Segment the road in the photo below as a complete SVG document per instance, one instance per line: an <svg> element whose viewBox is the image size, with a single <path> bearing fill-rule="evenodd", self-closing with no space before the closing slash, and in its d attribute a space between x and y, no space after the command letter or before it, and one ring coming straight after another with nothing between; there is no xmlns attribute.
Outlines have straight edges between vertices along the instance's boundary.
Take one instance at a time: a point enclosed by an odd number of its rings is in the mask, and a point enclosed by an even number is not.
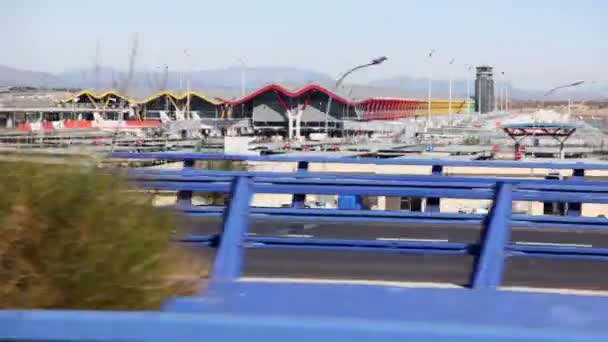
<svg viewBox="0 0 608 342"><path fill-rule="evenodd" d="M462 255L414 254L397 253L312 250L299 250L249 249L245 261L244 275L248 277L359 280L444 283L468 286L474 266L474 257ZM253 218L249 231L250 236L377 240L402 241L424 241L477 243L481 236L481 226L468 224L390 223L369 223L345 221L324 222L296 219L285 220ZM507 259L503 285L521 287L564 288L591 290L608 290L608 261L595 260L512 257ZM554 245L603 248L608 248L608 232L554 228L542 228L513 227L512 242L523 245ZM214 234L220 231L221 218L192 218L192 233L196 235Z"/></svg>

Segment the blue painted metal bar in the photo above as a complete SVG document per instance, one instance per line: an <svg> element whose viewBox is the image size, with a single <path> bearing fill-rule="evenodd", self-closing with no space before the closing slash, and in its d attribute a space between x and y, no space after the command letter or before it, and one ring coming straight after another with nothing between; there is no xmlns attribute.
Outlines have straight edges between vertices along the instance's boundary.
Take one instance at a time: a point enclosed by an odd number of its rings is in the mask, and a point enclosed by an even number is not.
<svg viewBox="0 0 608 342"><path fill-rule="evenodd" d="M160 190L184 192L191 192L195 191L206 192L220 192L225 193L230 192L230 182L211 182L207 183L193 182L136 182L137 186L143 189ZM187 201L183 203L182 207L187 207L192 203Z"/></svg>
<svg viewBox="0 0 608 342"><path fill-rule="evenodd" d="M566 185L570 191L593 192L608 192L608 181L589 181L581 179L557 181L505 178L465 177L444 176L444 177L417 175L384 177L384 175L347 175L316 173L307 173L301 172L297 173L265 172L266 173L239 171L198 171L194 174L137 173L130 174L131 179L144 183L148 181L184 183L193 182L224 182L231 181L234 177L245 176L254 178L256 182L263 182L277 184L308 184L357 185L380 184L394 186L414 185L419 186L479 188L492 187L498 182L512 184L523 190L560 190Z"/></svg>
<svg viewBox="0 0 608 342"><path fill-rule="evenodd" d="M227 209L223 227L223 231L213 269L213 275L211 279L211 285L215 286L222 283L233 281L238 278L241 272L243 255L242 241L247 233L249 217L249 208L253 195L251 180L245 177L240 177L234 182L231 201Z"/></svg>
<svg viewBox="0 0 608 342"><path fill-rule="evenodd" d="M140 153L118 152L111 155L115 158L132 159L150 159L175 161L188 160L224 160L241 161L296 162L305 161L311 163L359 164L392 165L417 165L428 166L439 165L444 167L448 166L506 168L520 168L563 169L572 170L576 169L595 170L608 170L608 164L603 163L559 162L531 162L497 161L473 161L453 160L402 158L397 159L357 158L307 157L300 156L294 157L261 156L243 155L209 154L183 153Z"/></svg>
<svg viewBox="0 0 608 342"><path fill-rule="evenodd" d="M344 218L348 218L368 220L381 219L412 219L422 223L426 220L429 222L442 221L479 223L485 215L475 214L447 213L440 213L432 214L420 212L400 211L357 210L343 211L336 209L301 209L279 208L252 207L250 212L257 217L272 217L305 219L310 218L314 220L326 218L330 219L334 218L340 220ZM193 206L186 208L168 207L168 209L174 208L188 215L198 216L199 214L203 216L212 215L218 216L222 214L224 209L223 207L197 207ZM520 215L519 220L525 221L527 217L536 218L537 216Z"/></svg>
<svg viewBox="0 0 608 342"><path fill-rule="evenodd" d="M376 196L409 196L416 197L439 196L447 198L480 199L491 199L492 195L489 190L464 188L454 189L431 188L427 186L413 187L398 186L391 187L375 186L339 186L294 184L290 185L285 184L279 185L261 183L255 184L256 192L269 193L291 194L295 193L328 194L332 195L349 194ZM585 203L608 203L608 192L591 193L569 192L566 184L561 191L543 191L514 189L513 199L517 201L561 201ZM190 182L141 182L137 184L146 189L165 190L192 191L225 192L229 191L229 185L223 182L211 183L202 183L194 181Z"/></svg>
<svg viewBox="0 0 608 342"><path fill-rule="evenodd" d="M297 193L294 193L292 201L292 207L295 208L304 208L306 196L306 193L301 194ZM300 173L306 173L308 170L309 163L305 161L300 161L302 162L298 162L297 168L297 172Z"/></svg>
<svg viewBox="0 0 608 342"><path fill-rule="evenodd" d="M364 220L370 222L379 221L388 222L393 220L400 222L439 223L444 222L450 224L456 223L473 224L479 224L485 216L478 214L450 213L430 213L403 211L383 211L355 210L345 211L334 209L301 209L252 207L251 212L253 217L282 219L317 220L325 220L330 221L351 219L360 221ZM546 226L554 228L599 229L608 229L608 222L607 218L589 217L568 217L545 215L536 215L514 214L511 222L511 226L531 227L542 228ZM185 215L201 216L211 215L220 216L225 211L223 207L192 207L180 209Z"/></svg>
<svg viewBox="0 0 608 342"><path fill-rule="evenodd" d="M351 247L343 246L309 245L292 245L270 244L252 244L247 248L254 249L267 249L300 250L323 251L337 251L360 252L376 252L406 254L426 254L443 255L447 254L454 255L471 255L470 251L466 249L439 249L417 248L404 248L400 249L391 247L377 247L355 246Z"/></svg>
<svg viewBox="0 0 608 342"><path fill-rule="evenodd" d="M453 189L430 189L427 187L393 187L371 186L361 187L363 186L338 186L316 185L291 185L287 186L267 184L254 184L256 193L263 193L286 194L306 192L310 194L329 195L338 195L342 194L376 196L392 196L396 197L407 196L418 197L439 196L449 198L482 199L492 199L493 192L489 190Z"/></svg>
<svg viewBox="0 0 608 342"><path fill-rule="evenodd" d="M517 244L513 245L508 245L507 250L516 252L527 253L531 254L538 253L551 254L556 256L561 255L580 255L599 256L603 256L608 257L608 248L595 248L587 247L565 246L561 246L557 245L553 246L541 245L520 245Z"/></svg>
<svg viewBox="0 0 608 342"><path fill-rule="evenodd" d="M473 255L479 254L479 247L472 244L447 242L385 241L305 238L271 237L247 236L244 246L251 249L271 249L344 251L355 252L377 252L407 254L436 254ZM506 244L504 256L515 257L562 259L600 260L608 262L608 248L573 247L561 246ZM202 236L185 236L178 238L177 242L184 243L194 243L201 247L212 247L219 236L215 235L206 235Z"/></svg>
<svg viewBox="0 0 608 342"><path fill-rule="evenodd" d="M429 197L426 201L426 207L425 211L433 213L437 213L440 212L441 204L440 205L441 202L440 197ZM431 171L431 175L434 176L442 176L443 174L443 166L441 165L433 165Z"/></svg>
<svg viewBox="0 0 608 342"><path fill-rule="evenodd" d="M601 203L605 204L608 203L608 193L592 193L570 192L566 189L563 191L534 191L514 189L513 192L513 200L518 201L523 201L568 202L577 201L581 203Z"/></svg>
<svg viewBox="0 0 608 342"><path fill-rule="evenodd" d="M227 181L239 176L255 177L259 181L272 181L276 179L288 179L294 182L314 179L325 180L335 180L346 184L353 181L406 182L463 183L473 184L479 183L483 186L494 186L497 182L515 184L519 186L530 185L541 185L547 187L565 184L572 186L577 185L590 187L597 186L606 187L606 181L600 180L578 179L572 179L548 181L543 179L534 179L503 177L446 176L440 177L429 175L375 174L358 174L323 172L303 172L297 173L287 172L229 171L207 170L193 170L187 171L152 169L137 169L128 171L128 176L133 179L174 180L195 180L200 178L204 180L208 178L218 181Z"/></svg>
<svg viewBox="0 0 608 342"><path fill-rule="evenodd" d="M484 233L482 248L477 260L472 285L474 289L494 289L500 285L502 281L502 276L504 268L505 250L510 238L510 229L509 224L512 208L511 186L508 184L498 184L492 209L488 215L486 227Z"/></svg>
<svg viewBox="0 0 608 342"><path fill-rule="evenodd" d="M567 215L576 217L577 216L581 216L582 212L582 203L578 202L569 202L568 204L567 211ZM585 175L585 170L583 169L573 169L573 174L571 178L577 180L584 179Z"/></svg>
<svg viewBox="0 0 608 342"><path fill-rule="evenodd" d="M190 342L204 340L234 342L253 341L282 342L286 340L296 342L323 341L350 342L366 342L372 340L387 342L416 341L493 342L535 342L539 341L560 342L598 342L608 340L608 331L601 327L607 320L602 316L606 304L603 300L593 304L590 299L583 299L578 302L571 298L557 298L538 295L534 297L518 294L474 301L468 296L460 296L449 290L444 297L434 292L420 294L429 304L415 311L423 318L416 319L412 314L395 316L391 303L402 307L411 307L419 302L411 296L396 303L389 297L368 308L375 311L381 304L386 306L384 318L364 319L350 316L330 319L313 313L299 315L296 320L284 311L286 302L276 308L279 314L272 315L252 314L229 314L122 312L69 311L12 311L0 312L0 341L38 341L42 342L63 341L69 342L82 341L113 342L117 341ZM510 310L491 310L513 304L525 306L526 301L532 304L527 312L518 315ZM332 292L322 291L323 298L332 298L332 304L339 304ZM247 292L247 300L263 294L261 285L260 290ZM286 291L299 291L301 287L294 286L277 293L282 300ZM555 318L555 307L564 308ZM538 327L530 322L546 322ZM517 317L504 321L509 314ZM432 315L436 311L439 319L433 319ZM313 298L309 295L302 298L309 301ZM486 319L480 317L482 312L486 312ZM439 305L441 299L445 304ZM445 307L441 313L440 306Z"/></svg>
<svg viewBox="0 0 608 342"><path fill-rule="evenodd" d="M278 237L256 237L246 237L247 246L269 245L271 246L292 246L298 248L302 246L321 246L351 248L364 247L379 247L397 249L408 249L412 248L424 250L464 250L472 248L472 244L462 243L438 242L401 241L389 240L360 240L338 239L302 238Z"/></svg>

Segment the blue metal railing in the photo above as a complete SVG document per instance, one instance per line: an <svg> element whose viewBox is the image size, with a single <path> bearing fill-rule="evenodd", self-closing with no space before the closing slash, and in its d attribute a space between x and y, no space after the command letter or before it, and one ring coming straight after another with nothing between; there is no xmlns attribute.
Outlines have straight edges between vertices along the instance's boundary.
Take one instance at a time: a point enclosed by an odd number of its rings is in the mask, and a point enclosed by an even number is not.
<svg viewBox="0 0 608 342"><path fill-rule="evenodd" d="M585 170L608 170L608 165L571 163L565 164L486 162L461 162L425 160L418 164L409 160L360 160L317 158L291 158L178 154L120 154L116 157L186 160L186 169L181 171L151 170L130 170L129 175L141 188L180 191L180 200L174 208L189 217L223 218L221 232L205 235L187 234L177 238L179 242L218 248L208 292L199 296L171 299L164 308L165 313L39 312L0 311L0 340L80 341L157 340L193 341L201 338L236 339L344 340L353 341L374 338L389 340L407 339L473 341L535 341L540 339L558 341L599 341L608 338L608 297L501 291L506 260L519 257L573 260L597 260L608 262L608 248L567 246L519 245L512 242L514 229L524 227L540 232L556 230L605 233L608 221L601 218L512 215L512 201L563 201L575 203L608 203L608 181L584 179L580 171L574 171L576 177L566 180L546 180L441 176L436 172L429 176L343 174L310 172L303 166L313 162L428 165L437 171L442 166L512 167ZM469 288L439 289L413 289L385 285L338 283L302 283L287 281L243 280L242 273L249 252L262 249L294 251L320 251L468 256L475 258ZM482 227L480 242L385 241L364 239L249 235L252 219L264 219L269 224L289 219L317 222L432 224L451 229L460 224ZM493 205L488 216L434 212L425 213L302 208L306 194L410 196L433 198L493 199ZM298 162L298 171L293 173L276 172L210 171L192 169L193 161L217 159ZM294 194L294 208L251 208L252 197L259 193ZM228 207L194 207L186 195L197 191L231 193Z"/></svg>
<svg viewBox="0 0 608 342"><path fill-rule="evenodd" d="M355 158L307 157L300 156L294 157L278 156L230 155L178 153L116 153L112 155L117 158L140 159L151 159L184 162L184 169L190 169L196 160L252 161L263 162L288 162L297 163L297 171L304 174L312 163L341 164L405 165L416 166L427 166L431 168L430 173L435 176L443 175L445 167L503 168L532 169L572 170L572 179L584 179L586 170L608 170L608 164L598 163L564 162L554 163L540 162L484 161L447 160L429 159L389 159ZM426 209L429 212L440 212L440 199L435 197L428 197ZM567 216L581 216L580 202L569 202ZM292 207L298 208L303 206L305 194L294 194ZM178 194L181 203L187 204L190 200L192 192L184 191ZM358 198L352 201L344 201L340 203L354 203L359 206L362 201ZM382 175L387 178L395 178L399 179L402 175Z"/></svg>

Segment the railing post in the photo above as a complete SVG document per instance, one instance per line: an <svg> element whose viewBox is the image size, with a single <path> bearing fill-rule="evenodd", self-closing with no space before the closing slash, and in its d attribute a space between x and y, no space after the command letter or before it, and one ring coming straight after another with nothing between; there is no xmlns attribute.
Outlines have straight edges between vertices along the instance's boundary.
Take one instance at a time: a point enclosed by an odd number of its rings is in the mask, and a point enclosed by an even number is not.
<svg viewBox="0 0 608 342"><path fill-rule="evenodd" d="M180 206L190 206L192 203L192 196L193 192L191 191L178 191L177 196L177 205ZM184 162L183 169L184 171L191 170L194 166L195 161L191 159L185 159Z"/></svg>
<svg viewBox="0 0 608 342"><path fill-rule="evenodd" d="M567 211L567 216L581 216L582 214L582 203L573 202L569 203L568 202ZM577 180L583 180L585 176L585 170L583 169L574 169L573 171L573 175L570 179Z"/></svg>
<svg viewBox="0 0 608 342"><path fill-rule="evenodd" d="M226 209L223 225L223 229L218 249L213 268L213 273L211 277L211 287L216 286L216 284L224 283L233 281L239 277L242 271L243 255L243 240L248 231L249 213L250 204L253 196L253 190L251 178L245 177L238 177L233 182L231 192L231 199L230 203Z"/></svg>
<svg viewBox="0 0 608 342"><path fill-rule="evenodd" d="M292 200L292 208L304 208L306 196L306 194L294 194ZM299 161L297 165L297 172L300 173L304 173L308 171L309 163L306 161Z"/></svg>
<svg viewBox="0 0 608 342"><path fill-rule="evenodd" d="M426 212L436 213L440 212L440 198L427 198L426 208ZM431 175L435 176L439 176L443 175L443 166L441 165L433 165L432 168Z"/></svg>
<svg viewBox="0 0 608 342"><path fill-rule="evenodd" d="M559 202L543 202L543 213L545 214L549 213L549 215L564 215L565 213L565 203ZM556 175L550 174L546 176L545 177L546 180L561 180L561 175Z"/></svg>
<svg viewBox="0 0 608 342"><path fill-rule="evenodd" d="M512 196L510 184L499 183L497 185L492 208L485 220L485 226L482 241L477 259L473 276L472 287L475 289L494 289L501 285L505 261L506 247L510 240L510 222L512 211Z"/></svg>

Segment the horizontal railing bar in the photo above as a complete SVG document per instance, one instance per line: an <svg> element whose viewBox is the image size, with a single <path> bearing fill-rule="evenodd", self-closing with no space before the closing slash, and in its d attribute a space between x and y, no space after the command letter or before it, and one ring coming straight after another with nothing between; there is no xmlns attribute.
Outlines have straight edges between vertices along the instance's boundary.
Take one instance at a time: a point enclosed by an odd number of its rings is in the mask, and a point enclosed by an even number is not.
<svg viewBox="0 0 608 342"><path fill-rule="evenodd" d="M517 258L532 258L555 259L583 260L590 261L604 261L608 262L608 256L591 254L567 254L544 252L537 252L533 253L517 251L507 251L507 256Z"/></svg>
<svg viewBox="0 0 608 342"><path fill-rule="evenodd" d="M483 219L485 215L480 214L450 213L443 212L439 213L387 210L388 211L372 210L351 210L329 209L314 209L274 208L256 207L252 207L252 213L262 215L266 214L271 216L275 215L296 216L306 216L351 217L356 218L360 217L415 218L438 220L448 219L477 221ZM575 217L563 216L541 215L512 214L512 222L523 222L556 223L590 225L608 225L608 219L604 218L588 217ZM224 207L218 206L195 206L185 207L169 206L166 208L172 208L187 213L210 212L214 213L216 212L223 213Z"/></svg>
<svg viewBox="0 0 608 342"><path fill-rule="evenodd" d="M446 224L462 224L481 225L485 215L475 214L447 213L435 213L400 211L354 210L324 209L263 208L258 207L251 207L252 218L266 218L270 220L302 220L336 222L346 221L367 222L412 222ZM523 228L551 229L556 228L584 230L608 230L608 219L603 218L585 217L553 216L545 215L538 216L517 214L512 216L511 225L512 229ZM169 206L168 208L174 208L187 216L196 217L219 217L223 216L224 207L196 207L180 208L176 206Z"/></svg>
<svg viewBox="0 0 608 342"><path fill-rule="evenodd" d="M409 242L403 241L385 241L363 240L333 239L305 238L277 237L254 237L248 236L245 240L246 247L255 244L284 245L313 246L342 247L372 247L395 248L399 249L408 248L438 250L461 250L470 248L474 245L465 243L437 242L423 242L413 241Z"/></svg>
<svg viewBox="0 0 608 342"><path fill-rule="evenodd" d="M230 183L224 182L211 183L189 182L135 182L139 187L148 190L182 191L216 192L221 193L225 193L230 192Z"/></svg>
<svg viewBox="0 0 608 342"><path fill-rule="evenodd" d="M268 244L260 243L258 244L253 244L246 246L251 249L293 249L304 250L327 251L340 251L363 252L397 253L404 254L431 254L430 251L435 254L471 255L466 249L437 249L415 248L403 248L385 247L377 246L379 247L356 246L337 246L315 245L303 245L281 244Z"/></svg>
<svg viewBox="0 0 608 342"><path fill-rule="evenodd" d="M436 197L470 199L492 199L492 190L464 188L432 188L428 186L410 187L402 186L388 187L384 186L324 185L282 184L256 183L253 190L257 193L286 194L307 193L305 194L348 195L387 196L398 197ZM608 203L608 193L584 193L580 192L524 190L514 189L513 194L513 201L543 201L589 203ZM229 183L220 182L214 183L190 182L152 182L137 182L138 186L145 189L154 190L177 191L222 192L230 192ZM567 190L566 186L563 190Z"/></svg>
<svg viewBox="0 0 608 342"><path fill-rule="evenodd" d="M262 249L295 249L352 251L398 252L412 254L439 254L453 252L459 254L475 254L478 250L478 246L474 244L437 242L438 243L404 242L379 242L360 240L316 239L298 239L306 241L297 241L298 238L246 237L245 248ZM598 248L547 246L522 246L510 243L507 247L507 254L511 257L567 258L571 259L608 260L608 249ZM195 243L200 247L214 247L219 235L195 236L180 236L175 242L184 243ZM331 242L325 243L326 240L332 240Z"/></svg>
<svg viewBox="0 0 608 342"><path fill-rule="evenodd" d="M451 160L427 159L405 159L407 158L391 159L343 158L321 157L287 157L245 155L211 154L187 153L141 153L118 152L111 155L112 158L132 159L151 159L176 161L191 160L218 160L241 161L280 162L297 162L347 164L401 165L446 166L517 168L565 169L604 170L608 170L608 164L571 162L529 162L507 161L473 161Z"/></svg>
<svg viewBox="0 0 608 342"><path fill-rule="evenodd" d="M516 252L532 254L537 253L557 255L583 255L587 256L591 255L596 256L603 256L608 257L608 248L579 247L561 246L530 245L523 245L511 244L507 246L507 250L512 252Z"/></svg>
<svg viewBox="0 0 608 342"><path fill-rule="evenodd" d="M134 177L149 177L153 179L157 176L169 179L176 179L180 180L184 179L216 177L230 177L245 176L257 178L270 177L271 180L276 179L304 179L333 180L338 179L342 181L355 180L372 180L381 183L385 181L397 181L404 182L427 181L437 183L449 183L453 182L480 183L492 186L499 182L504 183L508 183L519 186L539 184L543 186L549 186L553 185L558 186L587 186L591 187L600 186L607 187L608 181L577 179L554 180L505 177L500 177L452 176L446 175L440 176L430 175L385 174L368 174L324 172L277 172L241 171L199 170L177 170L138 169L129 171L128 175Z"/></svg>
<svg viewBox="0 0 608 342"><path fill-rule="evenodd" d="M530 201L553 202L563 202L586 203L600 203L604 204L608 203L608 193L595 194L583 193L575 193L563 191L562 192L554 191L541 191L519 190L513 190L513 201Z"/></svg>
<svg viewBox="0 0 608 342"><path fill-rule="evenodd" d="M439 197L452 198L475 199L491 199L493 191L489 190L435 189L430 189L423 187L418 188L410 187L397 187L393 188L389 187L373 186L366 187L356 186L340 186L306 185L286 185L263 184L255 183L254 188L256 193L287 194L301 193L312 194L340 195L344 194L351 195L383 196L402 197Z"/></svg>
<svg viewBox="0 0 608 342"><path fill-rule="evenodd" d="M608 219L603 218L591 217L579 217L565 216L543 215L512 214L512 221L530 221L537 222L535 221L545 222L554 222L559 223L561 222L566 223L571 222L575 222L583 224L608 224Z"/></svg>

